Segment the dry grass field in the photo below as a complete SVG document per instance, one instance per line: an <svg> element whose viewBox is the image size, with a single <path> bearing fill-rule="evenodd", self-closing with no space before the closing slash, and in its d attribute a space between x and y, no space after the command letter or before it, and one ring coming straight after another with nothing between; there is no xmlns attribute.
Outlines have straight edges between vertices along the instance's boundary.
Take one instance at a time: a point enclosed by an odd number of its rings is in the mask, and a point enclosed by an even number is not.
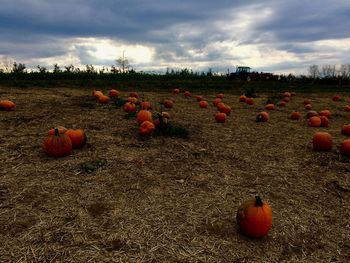
<svg viewBox="0 0 350 263"><path fill-rule="evenodd" d="M255 115L263 109L267 94L260 94L253 107L238 102L238 96L226 91L224 101L234 109L225 124L216 123L213 116L216 111L211 102L216 94L205 92L201 94L210 101L208 109L200 109L194 98L186 99L182 94L173 95L170 90L162 92L144 92L143 96L155 104L166 97L175 98L174 107L168 111L172 121L187 127L189 134L187 139L157 136L141 140L137 134L136 120L123 118L126 113L112 104L102 105L93 102L91 90L62 88L16 88L0 87L0 99L12 99L17 105L14 111L0 111L0 262L260 262L350 262L350 159L339 154L339 144L346 137L340 133L341 126L350 122L350 112L343 112L344 105L350 103L350 94L339 94L344 101L332 102L333 93L297 94L287 106L270 112L270 121L266 123L255 123ZM238 205L258 194L273 208L273 226L268 236L258 240L245 237L237 230L236 213ZM50 158L43 153L41 144L49 129L57 125L84 129L88 138L87 146L64 158ZM328 128L312 128L307 126L303 101L309 97L315 110L330 109L333 115ZM311 142L314 131L327 131L333 135L333 151L325 153L312 151ZM302 121L292 121L288 117L294 108L302 112ZM129 92L121 90L125 98Z"/></svg>

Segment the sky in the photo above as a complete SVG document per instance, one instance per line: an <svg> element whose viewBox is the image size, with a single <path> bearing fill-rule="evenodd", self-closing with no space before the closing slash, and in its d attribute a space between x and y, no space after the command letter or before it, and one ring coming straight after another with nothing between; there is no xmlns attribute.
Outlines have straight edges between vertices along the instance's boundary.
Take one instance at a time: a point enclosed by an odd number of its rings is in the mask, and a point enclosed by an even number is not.
<svg viewBox="0 0 350 263"><path fill-rule="evenodd" d="M202 0L181 0L177 1L149 0L0 0L0 65L7 66L14 61L25 64L27 68L34 68L38 65L52 69L55 63L62 67L72 64L83 69L88 63L97 67L117 65L116 60L124 55L136 71L163 72L168 68L179 69L187 68L197 72L206 71L210 68L215 72L225 73L234 71L236 66L250 66L252 70L288 74L307 74L310 65L331 65L350 64L350 0L218 0L214 1Z"/></svg>

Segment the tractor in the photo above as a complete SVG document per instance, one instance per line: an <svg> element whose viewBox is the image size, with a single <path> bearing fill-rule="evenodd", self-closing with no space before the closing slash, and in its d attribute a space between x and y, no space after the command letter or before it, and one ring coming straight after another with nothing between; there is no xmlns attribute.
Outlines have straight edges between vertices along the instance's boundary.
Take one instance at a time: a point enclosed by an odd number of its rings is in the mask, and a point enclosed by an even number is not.
<svg viewBox="0 0 350 263"><path fill-rule="evenodd" d="M258 80L269 81L274 80L278 80L278 76L273 74L274 73L255 72L251 72L251 68L250 67L242 66L237 66L236 68L236 72L228 74L228 78L232 80L254 81Z"/></svg>

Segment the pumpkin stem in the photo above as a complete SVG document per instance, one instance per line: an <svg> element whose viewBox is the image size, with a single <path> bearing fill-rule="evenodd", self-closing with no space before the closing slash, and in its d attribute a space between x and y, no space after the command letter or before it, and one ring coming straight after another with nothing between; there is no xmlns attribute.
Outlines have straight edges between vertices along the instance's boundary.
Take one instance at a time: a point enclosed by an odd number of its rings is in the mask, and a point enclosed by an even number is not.
<svg viewBox="0 0 350 263"><path fill-rule="evenodd" d="M255 205L261 207L259 206L263 206L263 204L262 199L258 196L256 196L255 199Z"/></svg>
<svg viewBox="0 0 350 263"><path fill-rule="evenodd" d="M54 128L55 136L59 136L59 129L58 128Z"/></svg>

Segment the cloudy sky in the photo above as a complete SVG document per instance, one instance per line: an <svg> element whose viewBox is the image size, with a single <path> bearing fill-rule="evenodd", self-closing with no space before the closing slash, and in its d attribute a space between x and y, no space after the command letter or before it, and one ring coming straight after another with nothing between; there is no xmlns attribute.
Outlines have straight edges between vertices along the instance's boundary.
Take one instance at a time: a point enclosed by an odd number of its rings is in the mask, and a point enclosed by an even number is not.
<svg viewBox="0 0 350 263"><path fill-rule="evenodd" d="M164 71L168 68L190 68L196 71L207 71L209 67L214 71L225 72L234 70L235 65L251 66L254 70L282 73L307 74L309 65L350 64L350 0L218 0L214 1L200 0L167 1L162 0L22 0L0 0L0 60L3 65L11 61L23 63L29 68L39 65L51 68L56 63L61 67L72 64L78 67L83 67L87 64L110 67L124 53L136 71Z"/></svg>

